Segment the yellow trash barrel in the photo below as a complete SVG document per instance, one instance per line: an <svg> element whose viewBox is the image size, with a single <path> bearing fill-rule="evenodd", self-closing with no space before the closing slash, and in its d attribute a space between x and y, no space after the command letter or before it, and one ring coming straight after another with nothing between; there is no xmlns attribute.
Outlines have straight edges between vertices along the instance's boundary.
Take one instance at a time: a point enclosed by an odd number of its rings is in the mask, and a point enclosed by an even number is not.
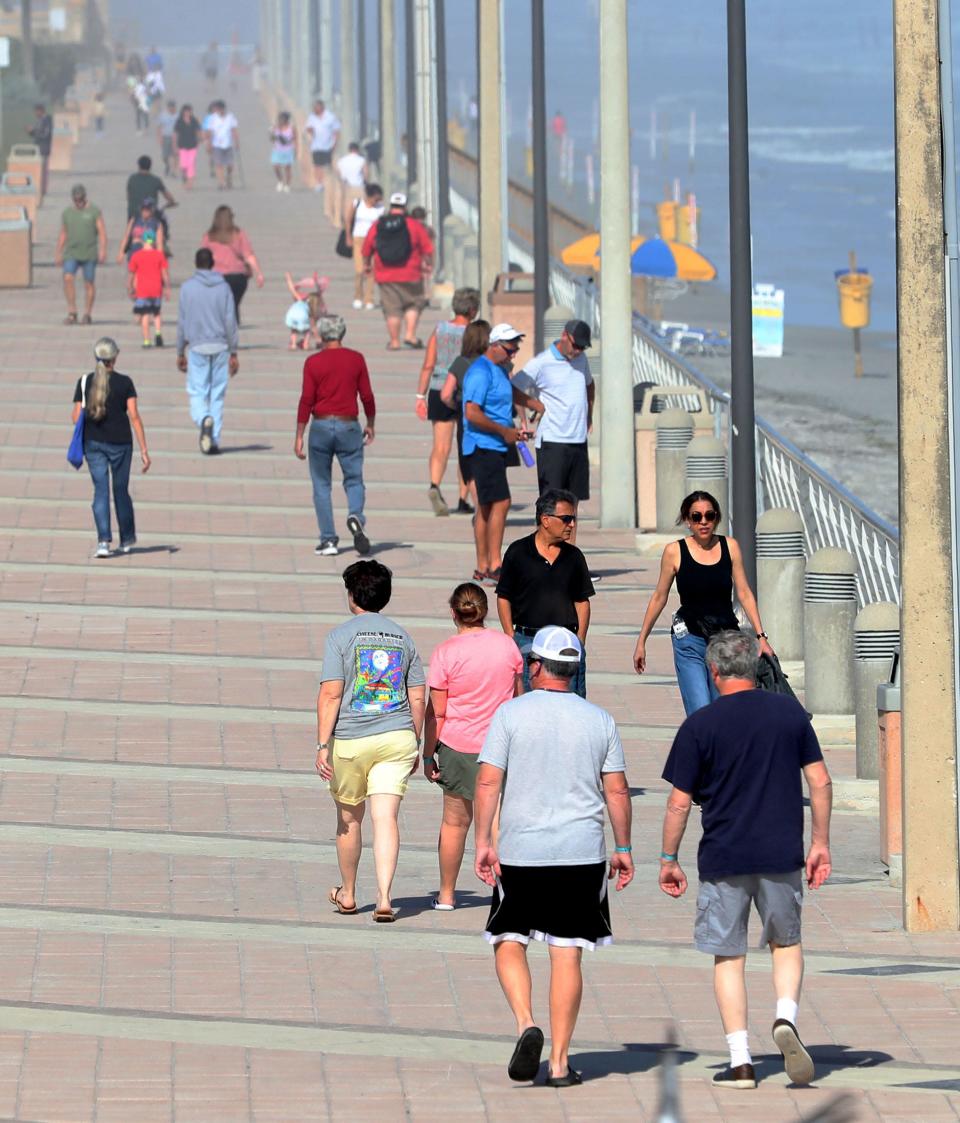
<svg viewBox="0 0 960 1123"><path fill-rule="evenodd" d="M666 241L677 241L677 212L679 204L671 200L664 200L656 205L659 237Z"/></svg>
<svg viewBox="0 0 960 1123"><path fill-rule="evenodd" d="M841 324L850 329L866 328L870 321L870 295L874 279L861 270L854 272L846 270L835 273L839 296Z"/></svg>

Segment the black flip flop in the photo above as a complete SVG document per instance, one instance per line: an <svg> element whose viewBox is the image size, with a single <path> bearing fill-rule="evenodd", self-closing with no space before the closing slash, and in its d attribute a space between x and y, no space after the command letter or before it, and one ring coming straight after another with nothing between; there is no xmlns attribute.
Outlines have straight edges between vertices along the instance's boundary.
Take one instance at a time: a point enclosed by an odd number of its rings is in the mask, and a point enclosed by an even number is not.
<svg viewBox="0 0 960 1123"><path fill-rule="evenodd" d="M508 1066L508 1075L512 1080L520 1082L533 1081L539 1069L544 1042L544 1036L542 1030L537 1027L530 1027L520 1035Z"/></svg>
<svg viewBox="0 0 960 1123"><path fill-rule="evenodd" d="M548 1077L545 1081L545 1086L549 1087L558 1088L579 1085L583 1083L583 1079L580 1073L577 1072L568 1066L567 1073L561 1077Z"/></svg>
<svg viewBox="0 0 960 1123"><path fill-rule="evenodd" d="M424 343L419 338L413 341L405 340L403 342L403 346L410 349L420 350L424 349Z"/></svg>

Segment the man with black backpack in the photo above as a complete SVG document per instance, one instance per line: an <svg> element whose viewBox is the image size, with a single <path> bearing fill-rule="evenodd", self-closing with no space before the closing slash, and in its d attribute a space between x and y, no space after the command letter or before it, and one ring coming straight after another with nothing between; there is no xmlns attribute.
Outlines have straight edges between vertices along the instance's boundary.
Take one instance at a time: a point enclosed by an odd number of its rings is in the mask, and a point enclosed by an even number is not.
<svg viewBox="0 0 960 1123"><path fill-rule="evenodd" d="M365 271L372 272L379 288L381 304L389 335L388 350L399 350L403 347L423 350L424 344L417 336L417 327L421 311L426 304L424 293L424 277L431 273L434 249L432 241L423 225L406 214L407 196L400 192L390 195L388 211L372 225L365 238L362 251ZM404 330L404 339L400 338L401 324Z"/></svg>

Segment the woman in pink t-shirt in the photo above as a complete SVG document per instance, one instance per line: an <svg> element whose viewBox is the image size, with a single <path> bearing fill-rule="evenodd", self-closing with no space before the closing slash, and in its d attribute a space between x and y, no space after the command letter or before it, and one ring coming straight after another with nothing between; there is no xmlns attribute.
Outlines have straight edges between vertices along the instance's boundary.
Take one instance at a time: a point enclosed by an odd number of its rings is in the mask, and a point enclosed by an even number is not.
<svg viewBox="0 0 960 1123"><path fill-rule="evenodd" d="M240 321L240 303L246 290L249 277L254 276L258 288L264 285L264 277L246 232L235 224L232 209L226 205L221 205L216 208L210 229L203 236L201 247L210 249L214 258L213 270L223 275L233 294L238 325Z"/></svg>
<svg viewBox="0 0 960 1123"><path fill-rule="evenodd" d="M442 821L439 842L440 889L432 907L445 911L454 909L456 883L462 862L467 833L473 818L473 804L478 767L477 759L493 716L499 706L522 691L523 660L513 639L500 632L487 630L483 624L488 611L487 595L481 586L469 581L456 587L448 603L458 634L441 644L430 659L428 681L430 692L426 715L423 763L426 778L444 788Z"/></svg>

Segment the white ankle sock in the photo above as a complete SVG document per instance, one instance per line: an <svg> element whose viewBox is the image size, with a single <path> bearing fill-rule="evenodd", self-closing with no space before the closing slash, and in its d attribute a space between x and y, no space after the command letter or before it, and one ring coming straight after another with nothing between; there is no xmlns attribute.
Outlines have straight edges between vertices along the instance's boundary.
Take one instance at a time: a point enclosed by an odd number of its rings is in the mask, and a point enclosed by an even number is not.
<svg viewBox="0 0 960 1123"><path fill-rule="evenodd" d="M732 1068L736 1068L743 1064L753 1064L748 1042L748 1030L745 1029L726 1034L726 1038L730 1054L730 1063Z"/></svg>
<svg viewBox="0 0 960 1123"><path fill-rule="evenodd" d="M798 1015L798 1003L789 998L778 998L776 1006L776 1019L784 1019L788 1021L796 1028Z"/></svg>

